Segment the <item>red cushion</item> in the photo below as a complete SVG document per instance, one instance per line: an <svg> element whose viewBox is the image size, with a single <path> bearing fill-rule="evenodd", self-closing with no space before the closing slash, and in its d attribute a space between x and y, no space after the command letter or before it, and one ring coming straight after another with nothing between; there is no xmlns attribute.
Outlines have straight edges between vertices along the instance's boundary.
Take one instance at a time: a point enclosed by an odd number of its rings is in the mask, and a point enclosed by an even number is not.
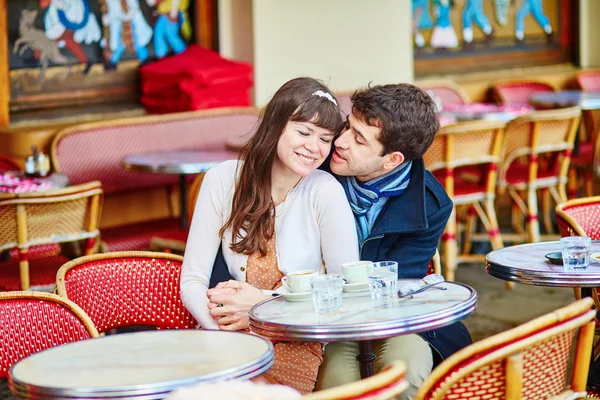
<svg viewBox="0 0 600 400"><path fill-rule="evenodd" d="M506 181L510 184L515 184L524 183L529 180L529 165L516 162L511 165L508 170L505 177ZM558 176L557 172L553 170L547 170L539 169L538 171L537 178L540 179Z"/></svg>
<svg viewBox="0 0 600 400"><path fill-rule="evenodd" d="M216 52L194 45L189 45L183 53L171 57L167 57L155 62L140 67L140 77L142 92L151 91L168 83L177 83L184 79L188 79L199 86L228 85L235 85L241 81L247 81L252 75L252 66L246 63L236 62L224 59Z"/></svg>
<svg viewBox="0 0 600 400"><path fill-rule="evenodd" d="M123 226L101 229L101 233L102 239L107 246L109 251L142 250L149 250L151 238L157 236L162 237L166 237L179 230L179 218L164 219L145 222Z"/></svg>
<svg viewBox="0 0 600 400"><path fill-rule="evenodd" d="M148 112L157 113L164 113L190 111L202 109L225 107L245 107L251 105L250 94L247 89L204 89L191 93L186 93L171 91L166 91L162 96L155 96L141 95L140 100Z"/></svg>
<svg viewBox="0 0 600 400"><path fill-rule="evenodd" d="M579 144L577 154L572 157L571 163L575 165L582 166L592 166L594 153L593 144L588 142L584 142Z"/></svg>

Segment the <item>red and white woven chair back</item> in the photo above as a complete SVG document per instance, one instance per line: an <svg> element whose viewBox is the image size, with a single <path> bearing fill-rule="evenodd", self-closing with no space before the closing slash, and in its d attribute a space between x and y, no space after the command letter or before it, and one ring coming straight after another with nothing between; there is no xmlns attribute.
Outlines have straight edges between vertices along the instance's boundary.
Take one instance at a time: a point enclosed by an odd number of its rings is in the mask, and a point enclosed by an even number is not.
<svg viewBox="0 0 600 400"><path fill-rule="evenodd" d="M75 304L54 294L33 292L1 292L0 300L0 378L6 378L10 367L16 362L29 355L51 347L75 341L97 337L98 333L87 315Z"/></svg>
<svg viewBox="0 0 600 400"><path fill-rule="evenodd" d="M437 367L425 381L415 397L416 400L465 399L477 398L514 400L518 399L531 400L545 399L562 393L566 387L577 392L583 392L585 388L593 339L595 313L592 299L585 298L520 326L478 342L454 354ZM574 368L571 384L567 383L567 368L573 340L577 335Z"/></svg>
<svg viewBox="0 0 600 400"><path fill-rule="evenodd" d="M63 265L57 273L57 288L58 294L78 304L90 317L100 333L114 328L138 325L147 325L162 329L176 329L193 328L197 325L194 319L184 306L180 297L180 276L183 257L166 253L125 251L81 257Z"/></svg>
<svg viewBox="0 0 600 400"><path fill-rule="evenodd" d="M529 104L529 98L534 94L542 92L552 92L556 89L550 84L539 81L503 81L494 83L492 91L495 101L504 104Z"/></svg>
<svg viewBox="0 0 600 400"><path fill-rule="evenodd" d="M593 240L600 240L600 196L589 197L571 200L557 205L556 210L556 219L560 230L561 236L588 236Z"/></svg>
<svg viewBox="0 0 600 400"><path fill-rule="evenodd" d="M23 169L22 168L16 161L9 157L5 155L0 155L0 172L9 171L20 171Z"/></svg>
<svg viewBox="0 0 600 400"><path fill-rule="evenodd" d="M451 80L429 80L418 82L415 85L423 90L438 97L441 101L442 105L453 104L468 104L471 102L469 96L463 88L455 82Z"/></svg>

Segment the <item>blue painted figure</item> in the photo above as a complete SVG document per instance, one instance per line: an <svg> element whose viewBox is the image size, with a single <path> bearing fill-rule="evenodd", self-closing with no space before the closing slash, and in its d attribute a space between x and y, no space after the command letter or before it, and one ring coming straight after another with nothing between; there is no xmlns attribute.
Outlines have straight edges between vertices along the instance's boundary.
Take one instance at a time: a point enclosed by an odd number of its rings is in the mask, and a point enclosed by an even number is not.
<svg viewBox="0 0 600 400"><path fill-rule="evenodd" d="M458 46L458 40L450 18L450 0L434 0L436 20L431 39L431 46L435 48L454 48Z"/></svg>
<svg viewBox="0 0 600 400"><path fill-rule="evenodd" d="M189 0L146 0L147 4L151 6L157 4L157 11L159 16L154 26L154 36L153 40L155 57L160 58L166 56L170 47L176 55L188 48L186 44L180 36L179 32L185 17L184 13L189 6Z"/></svg>
<svg viewBox="0 0 600 400"><path fill-rule="evenodd" d="M543 13L542 0L524 0L524 1L521 7L517 12L516 17L516 37L518 41L522 41L524 38L524 20L527 15L531 14L536 21L544 31L549 41L551 40L552 34L553 31L548 18Z"/></svg>
<svg viewBox="0 0 600 400"><path fill-rule="evenodd" d="M431 29L433 26L433 22L430 15L429 10L429 6L430 0L412 0L413 31L416 46L420 48L424 47L425 43L424 37L420 31L427 29Z"/></svg>
<svg viewBox="0 0 600 400"><path fill-rule="evenodd" d="M488 40L491 38L492 31L492 27L489 20L485 14L483 8L483 0L467 0L464 7L462 16L463 22L463 39L465 43L471 43L473 39L473 29L472 31L473 22L482 29Z"/></svg>

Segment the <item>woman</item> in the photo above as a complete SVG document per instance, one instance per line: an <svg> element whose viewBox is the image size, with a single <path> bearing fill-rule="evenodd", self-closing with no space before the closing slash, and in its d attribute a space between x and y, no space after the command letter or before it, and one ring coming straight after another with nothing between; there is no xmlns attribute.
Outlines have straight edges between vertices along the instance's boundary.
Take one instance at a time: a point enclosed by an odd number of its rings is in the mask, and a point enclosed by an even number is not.
<svg viewBox="0 0 600 400"><path fill-rule="evenodd" d="M182 301L204 329L238 330L247 328L247 318L241 325L233 316L234 310L207 298L207 291L215 260L220 250L230 273L237 282L220 283L217 287L228 287L235 291L249 285L265 291L276 290L281 284L281 278L290 272L309 269L340 273L342 263L358 259L356 230L353 216L341 186L331 175L316 169L323 163L330 152L333 140L342 128L342 121L336 101L325 86L312 78L297 78L286 83L279 89L264 110L259 127L240 155L241 162L230 161L217 165L206 174L199 195L186 247L181 279ZM322 349L319 343L281 343L275 343L275 366L263 376L268 382L285 384L305 393L313 390L319 366L322 361ZM249 306L265 298L265 294L253 288L260 296L253 296L237 314L246 316Z"/></svg>

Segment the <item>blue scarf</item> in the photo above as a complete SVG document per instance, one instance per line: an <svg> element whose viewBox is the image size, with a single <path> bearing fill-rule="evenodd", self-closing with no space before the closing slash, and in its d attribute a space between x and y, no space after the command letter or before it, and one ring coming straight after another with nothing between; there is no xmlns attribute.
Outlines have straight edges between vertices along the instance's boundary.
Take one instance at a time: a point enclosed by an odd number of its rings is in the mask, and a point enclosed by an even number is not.
<svg viewBox="0 0 600 400"><path fill-rule="evenodd" d="M343 177L341 180L356 221L359 242L362 243L368 236L371 227L368 220L368 213L371 209L373 205L388 197L401 195L409 184L412 161L402 164L384 175L363 183L356 180L355 176Z"/></svg>

